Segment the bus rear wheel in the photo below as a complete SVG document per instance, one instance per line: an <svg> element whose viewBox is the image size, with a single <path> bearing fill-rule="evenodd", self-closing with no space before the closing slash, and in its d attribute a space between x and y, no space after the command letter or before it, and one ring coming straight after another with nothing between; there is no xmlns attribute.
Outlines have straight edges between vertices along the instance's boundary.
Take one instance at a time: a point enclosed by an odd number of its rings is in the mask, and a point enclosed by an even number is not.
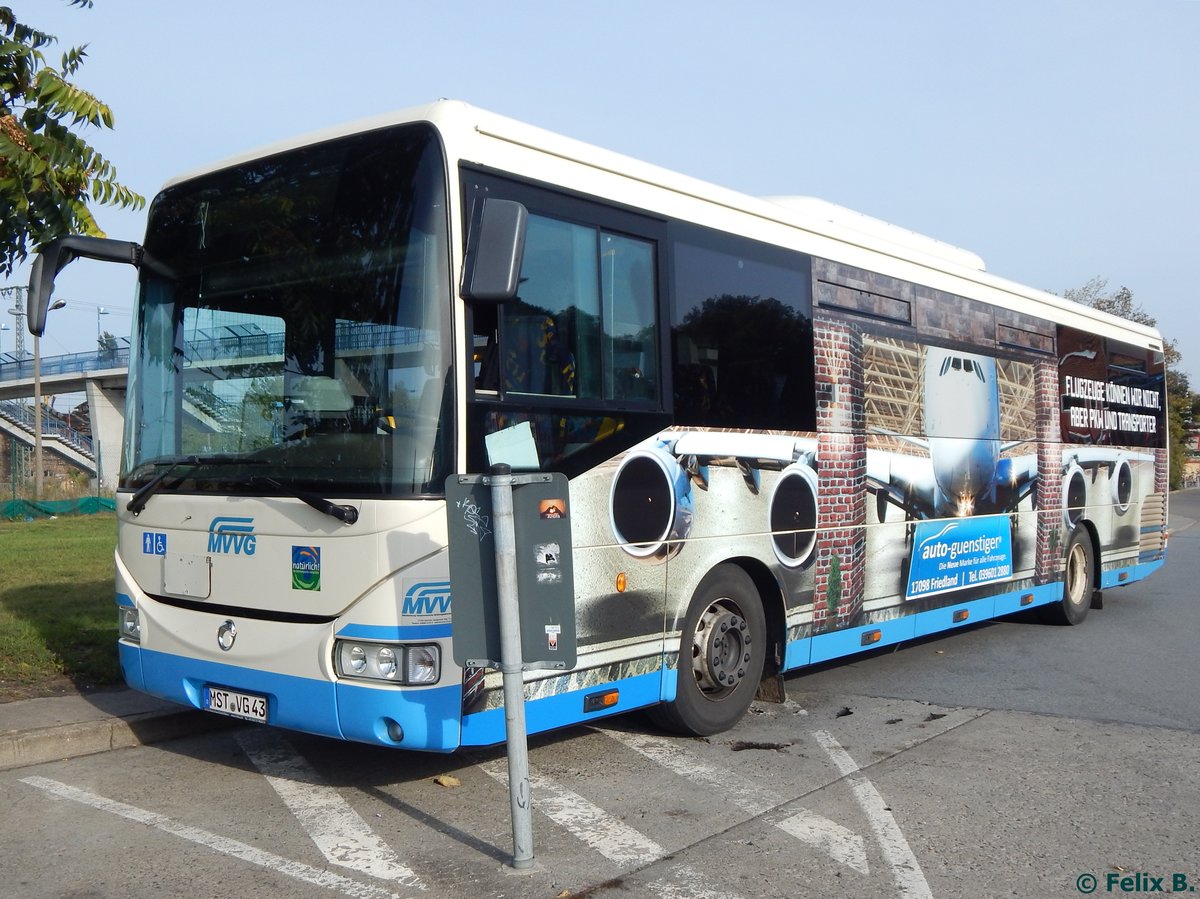
<svg viewBox="0 0 1200 899"><path fill-rule="evenodd" d="M1055 623L1078 626L1085 619L1091 606L1095 587L1095 548L1089 531L1083 527L1077 527L1071 534L1066 553L1064 570L1063 597L1060 602L1046 607L1048 618Z"/></svg>
<svg viewBox="0 0 1200 899"><path fill-rule="evenodd" d="M744 715L755 695L763 670L766 647L766 624L761 599L753 582L743 570L734 565L718 565L703 579L692 598L681 631L675 699L651 710L651 716L661 727L684 734L705 736L728 730Z"/></svg>

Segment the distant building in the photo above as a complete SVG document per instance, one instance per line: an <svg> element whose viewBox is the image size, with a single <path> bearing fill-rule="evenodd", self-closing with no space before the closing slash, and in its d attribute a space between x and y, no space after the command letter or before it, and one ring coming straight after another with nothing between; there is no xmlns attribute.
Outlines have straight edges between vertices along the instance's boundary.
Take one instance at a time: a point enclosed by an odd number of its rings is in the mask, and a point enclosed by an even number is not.
<svg viewBox="0 0 1200 899"><path fill-rule="evenodd" d="M1188 456L1184 469L1184 487L1200 487L1200 428L1191 428L1188 433L1186 441Z"/></svg>

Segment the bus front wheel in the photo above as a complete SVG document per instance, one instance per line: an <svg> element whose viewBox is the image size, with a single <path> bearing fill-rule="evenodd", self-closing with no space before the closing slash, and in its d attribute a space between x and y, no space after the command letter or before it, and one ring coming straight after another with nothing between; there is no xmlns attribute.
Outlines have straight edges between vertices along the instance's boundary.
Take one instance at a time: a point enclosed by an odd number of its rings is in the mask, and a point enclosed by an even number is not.
<svg viewBox="0 0 1200 899"><path fill-rule="evenodd" d="M751 578L738 566L727 564L717 566L703 579L692 598L681 631L675 700L652 709L651 714L660 726L684 734L706 736L728 730L744 715L755 695L762 673L767 645L765 616L760 596Z"/></svg>
<svg viewBox="0 0 1200 899"><path fill-rule="evenodd" d="M1085 619L1091 606L1095 587L1095 550L1090 532L1080 525L1072 533L1066 550L1062 601L1046 607L1049 619L1057 624L1078 625Z"/></svg>

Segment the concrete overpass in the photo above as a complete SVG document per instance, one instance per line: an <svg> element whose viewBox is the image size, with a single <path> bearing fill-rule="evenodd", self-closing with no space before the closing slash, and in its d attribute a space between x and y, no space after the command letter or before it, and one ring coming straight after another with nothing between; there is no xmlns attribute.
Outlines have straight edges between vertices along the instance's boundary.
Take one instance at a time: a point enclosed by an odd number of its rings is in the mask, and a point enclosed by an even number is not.
<svg viewBox="0 0 1200 899"><path fill-rule="evenodd" d="M57 454L93 477L99 477L103 490L115 490L119 473L129 355L128 338L122 338L104 350L45 357L41 359L42 396L84 392L90 409L90 434L81 432L47 416L43 416L43 452ZM33 446L35 437L33 357L28 355L19 359L14 353L0 353L0 428L9 438Z"/></svg>

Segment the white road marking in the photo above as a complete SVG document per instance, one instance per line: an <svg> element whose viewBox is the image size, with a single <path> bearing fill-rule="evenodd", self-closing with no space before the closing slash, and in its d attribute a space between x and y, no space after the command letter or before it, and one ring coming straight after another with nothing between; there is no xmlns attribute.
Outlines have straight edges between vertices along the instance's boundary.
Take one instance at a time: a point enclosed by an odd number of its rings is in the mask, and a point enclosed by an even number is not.
<svg viewBox="0 0 1200 899"><path fill-rule="evenodd" d="M901 896L913 899L932 899L932 893L916 858L882 796L870 781L862 775L859 766L830 733L818 730L814 736L839 770L847 779L875 834L884 856L890 867Z"/></svg>
<svg viewBox="0 0 1200 899"><path fill-rule="evenodd" d="M751 815L757 816L780 804L782 800L777 794L760 788L732 771L709 764L687 750L680 741L620 731L604 731L605 734L678 775L713 789Z"/></svg>
<svg viewBox="0 0 1200 899"><path fill-rule="evenodd" d="M746 812L756 817L784 803L787 799L749 782L733 771L708 764L676 740L618 731L604 731L611 737L678 775L712 788ZM831 856L834 860L868 875L869 870L862 836L814 812L803 810L775 825L799 840Z"/></svg>
<svg viewBox="0 0 1200 899"><path fill-rule="evenodd" d="M44 777L32 776L23 778L22 782L63 799L69 800L149 826L212 850L304 882L336 890L355 899L401 899L398 895L387 890L360 882L263 851L244 843L176 822L170 818L110 799Z"/></svg>
<svg viewBox="0 0 1200 899"><path fill-rule="evenodd" d="M533 809L547 816L615 864L627 868L650 863L666 856L668 851L652 840L579 795L552 780L531 770L529 777ZM480 764L481 770L507 787L508 780L507 759L501 759Z"/></svg>
<svg viewBox="0 0 1200 899"><path fill-rule="evenodd" d="M802 808L799 812L780 822L776 826L800 840L827 854L835 860L864 874L870 874L863 837L822 816Z"/></svg>
<svg viewBox="0 0 1200 899"><path fill-rule="evenodd" d="M533 809L547 816L606 858L620 866L628 868L658 861L669 854L666 849L586 799L545 776L531 770L529 776ZM740 899L739 895L696 886L709 878L690 866L678 865L672 880L659 879L647 884L650 894L675 899ZM484 772L507 787L508 781L507 760L500 759L478 765Z"/></svg>
<svg viewBox="0 0 1200 899"><path fill-rule="evenodd" d="M686 866L680 866L676 871L677 880L660 879L647 883L647 894L664 899L742 899L738 894L710 890L691 885L707 879L696 870Z"/></svg>
<svg viewBox="0 0 1200 899"><path fill-rule="evenodd" d="M237 740L253 763L262 773L322 853L331 863L420 890L426 889L419 877L401 861L393 849L381 839L337 791L326 784L318 772L277 732L264 729L255 729L239 733Z"/></svg>

